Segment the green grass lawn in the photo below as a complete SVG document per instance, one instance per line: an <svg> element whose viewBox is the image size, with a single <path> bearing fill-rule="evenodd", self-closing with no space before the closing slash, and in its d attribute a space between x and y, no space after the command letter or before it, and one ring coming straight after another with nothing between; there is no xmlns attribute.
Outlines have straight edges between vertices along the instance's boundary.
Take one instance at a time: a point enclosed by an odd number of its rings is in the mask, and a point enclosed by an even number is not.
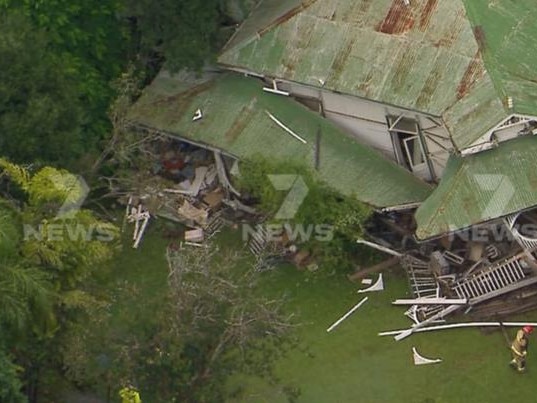
<svg viewBox="0 0 537 403"><path fill-rule="evenodd" d="M537 358L533 359L531 346L527 374L516 374L508 365L510 358L503 335L498 330L486 335L475 329L462 329L416 334L400 342L394 341L392 337L378 337L377 332L409 327L410 322L403 314L404 308L391 306L391 300L408 296L406 280L400 273L385 274L385 291L368 294L369 300L330 334L325 330L365 295L355 293L359 286L349 282L342 273L329 274L327 269L315 274L300 272L291 267L283 267L277 270L262 274L262 292L271 295L282 295L289 301L287 306L302 325L296 331L302 345L277 363L277 374L284 383L300 388L301 394L298 401L311 403L398 402L434 403L447 402L509 402L521 399L529 402L534 401L537 382ZM116 323L133 323L137 317L150 317L152 311L159 308L152 301L154 297L165 290L167 270L164 255L165 246L170 240L163 239L156 228L151 228L138 251L126 247L114 264L114 286L117 290L113 309ZM234 381L246 386L246 397L234 402L264 402L277 403L286 401L280 386L272 386L260 379L246 379L238 375ZM417 367L413 365L411 349L414 345L425 357L443 358L443 363ZM221 247L235 248L239 245L230 231L221 236ZM145 398L144 403L160 402Z"/></svg>
<svg viewBox="0 0 537 403"><path fill-rule="evenodd" d="M463 329L417 334L397 343L392 337L377 337L379 331L405 328L411 323L403 314L404 308L391 306L391 301L408 295L406 280L396 273L385 277L385 291L370 293L368 301L345 321L329 334L326 329L362 298L364 294L356 294L357 286L350 283L341 275L311 277L292 268L286 268L281 271L265 274L267 293L281 292L291 299L289 309L298 313L303 325L298 332L305 349L297 349L279 363L277 372L283 381L301 389L300 402L322 403L341 402L414 402L418 403L463 402L510 402L520 398L535 402L535 386L537 379L537 359L532 362L530 349L529 371L521 376L508 367L510 357L503 335L498 331L485 335L476 329ZM285 398L280 388L250 380L246 402L286 402ZM443 363L424 366L413 366L411 349L414 345L425 357L443 358Z"/></svg>

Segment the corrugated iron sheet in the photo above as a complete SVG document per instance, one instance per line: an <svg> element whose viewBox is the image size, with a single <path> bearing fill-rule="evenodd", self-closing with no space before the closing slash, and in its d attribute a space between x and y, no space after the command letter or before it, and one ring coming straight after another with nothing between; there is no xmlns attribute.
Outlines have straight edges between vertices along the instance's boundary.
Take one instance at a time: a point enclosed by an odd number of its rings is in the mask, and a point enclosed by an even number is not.
<svg viewBox="0 0 537 403"><path fill-rule="evenodd" d="M314 169L316 136L319 128L321 132L319 177L329 185L344 194L353 194L359 199L375 207L383 207L423 201L431 192L430 187L397 165L387 160L371 148L360 144L344 134L329 121L288 98L263 92L261 82L230 73L217 79L196 81L194 85L172 85L171 78L161 75L145 91L143 95L130 111L129 118L135 122L220 148L242 158L260 154L273 159L291 161L308 165ZM296 133L307 140L308 144L302 144L276 125L267 115L266 111L270 112ZM199 107L203 113L203 118L193 123L192 116ZM177 88L176 92L169 88Z"/></svg>
<svg viewBox="0 0 537 403"><path fill-rule="evenodd" d="M537 54L534 50L537 42L537 26L535 19L537 4L534 0L463 0L465 4L468 15L480 44L487 69L493 80L500 99L504 101L509 96L513 98L514 112L537 115Z"/></svg>
<svg viewBox="0 0 537 403"><path fill-rule="evenodd" d="M296 1L280 0L280 7L287 5L286 18L279 20L275 17L268 23L263 8L274 11L274 0L264 0L248 22L248 30L242 30L243 39L250 32L249 39L240 41L235 38L218 59L224 64L238 66L264 74L318 86L321 79L327 88L444 117L457 148L468 146L510 113L537 114L537 53L531 50L537 40L537 25L532 22L537 6L533 0L495 0L412 0L409 7L401 0L324 0L310 1L297 12ZM513 97L516 110L506 111L504 99L507 95Z"/></svg>
<svg viewBox="0 0 537 403"><path fill-rule="evenodd" d="M416 233L418 238L425 239L464 228L525 209L537 206L537 137L531 136L520 138L503 143L498 148L463 158L451 156L441 182L430 197L418 208L415 217L418 225Z"/></svg>

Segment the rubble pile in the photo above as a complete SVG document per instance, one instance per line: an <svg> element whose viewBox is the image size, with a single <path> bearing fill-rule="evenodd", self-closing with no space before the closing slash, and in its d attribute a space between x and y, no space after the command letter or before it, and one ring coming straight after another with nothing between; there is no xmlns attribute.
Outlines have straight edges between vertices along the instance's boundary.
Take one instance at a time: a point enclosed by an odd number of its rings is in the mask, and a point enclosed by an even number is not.
<svg viewBox="0 0 537 403"><path fill-rule="evenodd" d="M424 242L417 242L413 236L414 228L411 214L400 214L376 215L370 224L367 234L371 245L394 256L387 261L351 275L350 279L361 279L363 274L382 270L398 262L404 269L407 275L413 303L406 313L417 325L426 321L441 322L454 312L467 314L474 320L480 320L503 317L528 311L537 308L537 210L532 210L511 215L495 221L469 227L467 230L449 234Z"/></svg>

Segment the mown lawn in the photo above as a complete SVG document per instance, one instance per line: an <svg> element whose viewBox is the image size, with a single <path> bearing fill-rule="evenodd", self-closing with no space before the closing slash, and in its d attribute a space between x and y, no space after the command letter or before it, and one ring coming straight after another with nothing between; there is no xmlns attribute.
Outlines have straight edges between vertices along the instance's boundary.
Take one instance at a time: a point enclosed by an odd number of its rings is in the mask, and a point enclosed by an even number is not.
<svg viewBox="0 0 537 403"><path fill-rule="evenodd" d="M385 275L385 292L371 293L367 302L331 333L325 332L329 326L362 298L363 294L356 294L358 286L349 282L343 274L333 273L326 269L315 274L300 272L291 267L283 267L275 271L261 274L263 286L260 291L272 296L280 295L288 299L288 311L296 313L298 321L302 323L296 332L301 345L277 364L277 374L283 382L299 388L301 392L298 402L310 403L399 402L432 403L479 402L488 403L520 400L535 401L535 386L537 382L537 357L533 361L531 345L527 374L516 374L508 365L510 358L503 335L498 330L485 335L476 329L460 329L414 335L400 342L394 341L392 337L378 337L378 331L406 328L411 322L403 315L404 308L391 306L391 300L408 296L406 281L398 272ZM118 324L123 322L132 324L138 318L148 318L157 307L152 302L159 293L165 292L167 270L163 251L169 240L164 239L155 228L151 228L138 251L126 248L116 261L113 277L117 288L114 312ZM272 386L260 379L246 379L238 375L234 381L246 386L246 397L235 402L264 402L277 403L286 401L281 386ZM414 345L426 357L443 359L443 363L417 367L413 365L411 349ZM240 247L232 232L226 232L221 239L221 247ZM537 319L536 313L527 318Z"/></svg>
<svg viewBox="0 0 537 403"><path fill-rule="evenodd" d="M364 294L355 294L358 286L350 283L341 275L313 278L292 268L286 269L266 275L266 292L283 292L290 298L289 309L298 313L303 326L297 331L307 351L296 350L279 363L277 373L285 381L301 389L300 402L323 403L386 402L444 403L467 402L509 402L518 400L535 401L535 386L537 379L537 359L528 363L529 371L522 375L516 373L507 365L510 358L505 339L499 330L486 335L475 329L463 329L417 334L397 343L392 337L378 337L377 332L407 327L410 321L403 316L404 308L391 306L391 301L408 295L406 281L400 274L394 273L385 276L385 292L370 293L367 302L331 333L325 332L329 326L362 298ZM250 379L246 402L286 402L281 389ZM413 366L411 349L414 345L423 356L444 359L439 365Z"/></svg>

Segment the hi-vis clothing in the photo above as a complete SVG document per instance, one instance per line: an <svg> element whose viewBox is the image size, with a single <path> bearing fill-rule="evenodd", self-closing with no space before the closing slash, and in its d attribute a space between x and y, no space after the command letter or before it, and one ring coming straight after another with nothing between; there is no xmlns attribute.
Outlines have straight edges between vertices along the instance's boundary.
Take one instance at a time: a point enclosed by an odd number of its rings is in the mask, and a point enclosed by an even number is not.
<svg viewBox="0 0 537 403"><path fill-rule="evenodd" d="M132 387L125 387L119 391L119 394L122 399L122 403L142 403L141 400L140 396L138 391Z"/></svg>
<svg viewBox="0 0 537 403"><path fill-rule="evenodd" d="M516 369L520 371L524 371L525 367L525 362L527 354L528 342L528 336L522 329L517 332L516 338L512 341L511 348L513 358L512 363L516 365Z"/></svg>

